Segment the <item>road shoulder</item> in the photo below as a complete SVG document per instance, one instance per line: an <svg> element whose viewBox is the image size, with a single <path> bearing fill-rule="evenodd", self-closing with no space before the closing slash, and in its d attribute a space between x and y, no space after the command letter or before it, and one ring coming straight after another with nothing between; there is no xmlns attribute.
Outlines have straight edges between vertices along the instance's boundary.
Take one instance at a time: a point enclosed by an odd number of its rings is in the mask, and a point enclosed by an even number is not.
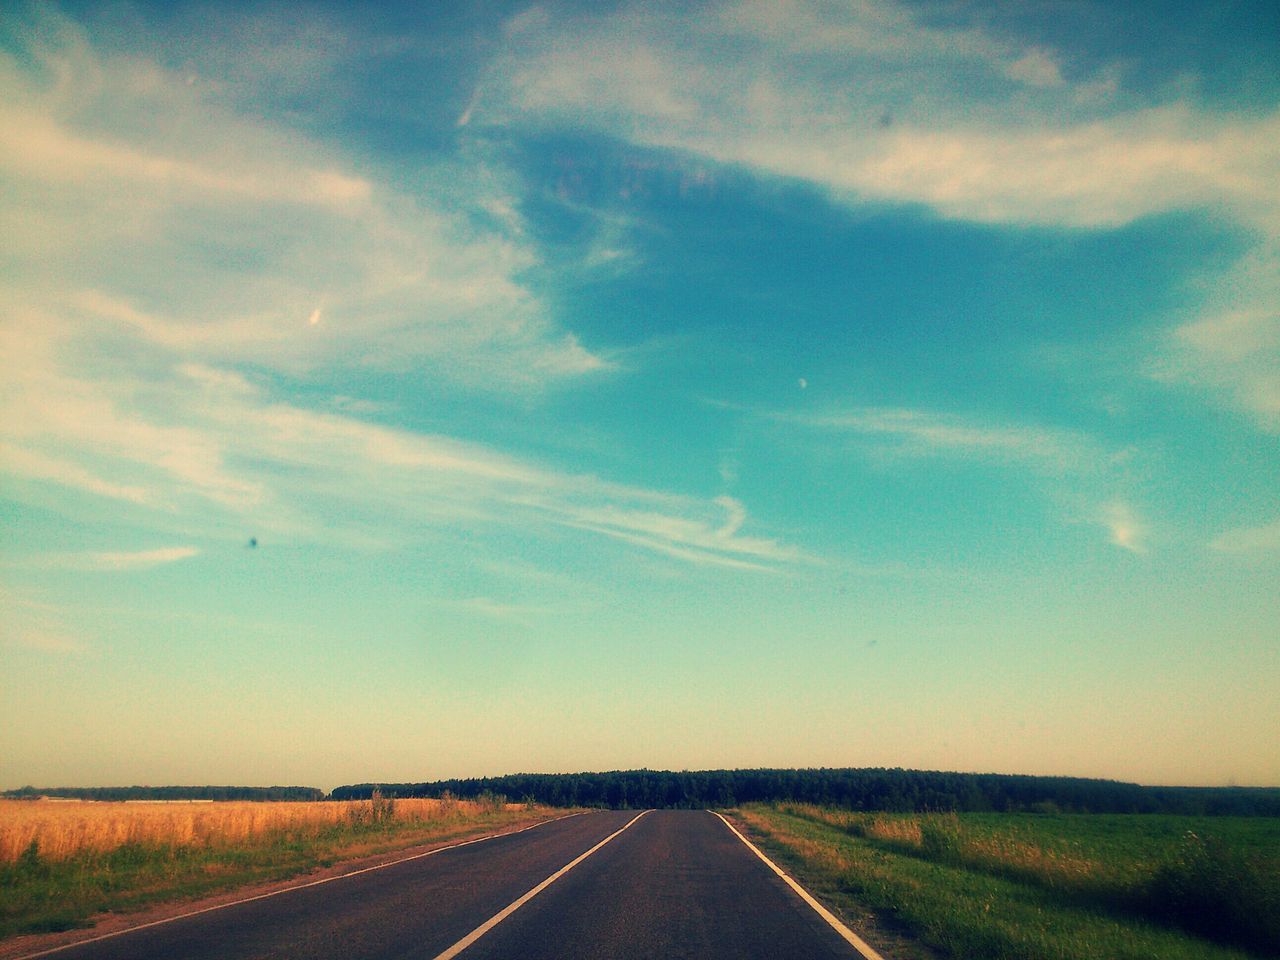
<svg viewBox="0 0 1280 960"><path fill-rule="evenodd" d="M737 829L799 883L859 937L881 954L884 960L946 960L943 954L911 937L889 918L884 918L857 902L829 878L807 868L801 859L785 844L745 820L736 809L718 810Z"/></svg>

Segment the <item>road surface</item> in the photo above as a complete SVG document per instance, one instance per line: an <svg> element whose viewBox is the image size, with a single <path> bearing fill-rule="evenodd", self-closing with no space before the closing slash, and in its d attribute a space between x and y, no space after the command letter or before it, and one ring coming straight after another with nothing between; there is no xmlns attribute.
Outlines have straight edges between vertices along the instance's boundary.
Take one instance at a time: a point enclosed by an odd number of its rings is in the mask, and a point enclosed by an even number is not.
<svg viewBox="0 0 1280 960"><path fill-rule="evenodd" d="M69 947L47 954L58 960L294 960L443 960L456 956L463 960L611 958L857 958L861 954L791 888L716 815L705 811L610 811L565 818L515 834L448 849L433 855Z"/></svg>

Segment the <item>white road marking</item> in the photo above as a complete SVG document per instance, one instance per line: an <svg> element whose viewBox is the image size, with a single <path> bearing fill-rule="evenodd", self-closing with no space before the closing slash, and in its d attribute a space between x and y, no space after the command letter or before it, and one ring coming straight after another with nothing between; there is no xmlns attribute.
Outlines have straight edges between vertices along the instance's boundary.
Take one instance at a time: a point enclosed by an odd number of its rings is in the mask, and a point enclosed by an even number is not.
<svg viewBox="0 0 1280 960"><path fill-rule="evenodd" d="M77 941L19 957L14 960L31 960L74 948L199 915L296 891L352 877L431 856L450 850L502 837L514 836L542 825L581 815L581 812L538 822L514 831L485 835L388 862L242 899L199 909L105 934Z"/></svg>
<svg viewBox="0 0 1280 960"><path fill-rule="evenodd" d="M450 960L456 956L569 871L629 828L649 811L645 810L632 819L628 823L564 866L491 918L434 958L434 960Z"/></svg>
<svg viewBox="0 0 1280 960"><path fill-rule="evenodd" d="M718 816L737 837L784 881L866 960L885 960L882 956L853 932L793 879L782 870L723 816L715 811L708 811Z"/></svg>

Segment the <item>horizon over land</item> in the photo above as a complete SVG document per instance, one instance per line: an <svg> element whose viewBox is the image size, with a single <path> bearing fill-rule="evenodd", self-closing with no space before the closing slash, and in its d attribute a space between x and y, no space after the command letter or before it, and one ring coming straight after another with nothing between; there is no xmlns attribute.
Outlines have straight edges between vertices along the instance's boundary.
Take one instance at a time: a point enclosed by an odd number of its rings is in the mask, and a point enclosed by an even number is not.
<svg viewBox="0 0 1280 960"><path fill-rule="evenodd" d="M205 788L263 790L273 789L296 790L318 790L328 798L341 789L359 786L437 785L455 781L474 782L524 776L543 777L594 776L625 773L682 774L832 771L883 771L967 777L1019 778L1107 783L1157 789L1280 791L1280 783L1150 783L1113 777L1092 777L1073 774L1031 774L993 770L923 769L896 766L884 767L815 766L811 767L748 767L670 768L649 767L549 770L524 770L500 773L469 774L407 779L373 778L352 779L326 786L312 783L285 783L277 781L254 783L174 783L24 784L13 786L0 784L0 793L11 794L28 789L41 793L60 790L84 790L161 789L196 790Z"/></svg>
<svg viewBox="0 0 1280 960"><path fill-rule="evenodd" d="M989 771L1180 786L1280 785L1280 135L1280 8L1275 3L994 5L973 0L617 2L309 4L6 3L0 34L0 706L0 784L349 783L353 770L405 781L485 770L864 768Z"/></svg>

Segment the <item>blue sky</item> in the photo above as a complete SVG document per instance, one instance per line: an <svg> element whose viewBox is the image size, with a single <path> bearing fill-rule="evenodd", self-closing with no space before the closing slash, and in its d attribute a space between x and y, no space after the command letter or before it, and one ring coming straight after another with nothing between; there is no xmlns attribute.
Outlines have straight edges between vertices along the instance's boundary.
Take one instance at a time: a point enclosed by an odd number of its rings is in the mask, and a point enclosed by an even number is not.
<svg viewBox="0 0 1280 960"><path fill-rule="evenodd" d="M425 4L354 14L343 5L11 4L0 23L0 366L0 785L188 782L316 784L621 767L892 766L1113 777L1152 783L1279 784L1280 620L1280 16L1272 4L1024 5L749 1L699 4Z"/></svg>

